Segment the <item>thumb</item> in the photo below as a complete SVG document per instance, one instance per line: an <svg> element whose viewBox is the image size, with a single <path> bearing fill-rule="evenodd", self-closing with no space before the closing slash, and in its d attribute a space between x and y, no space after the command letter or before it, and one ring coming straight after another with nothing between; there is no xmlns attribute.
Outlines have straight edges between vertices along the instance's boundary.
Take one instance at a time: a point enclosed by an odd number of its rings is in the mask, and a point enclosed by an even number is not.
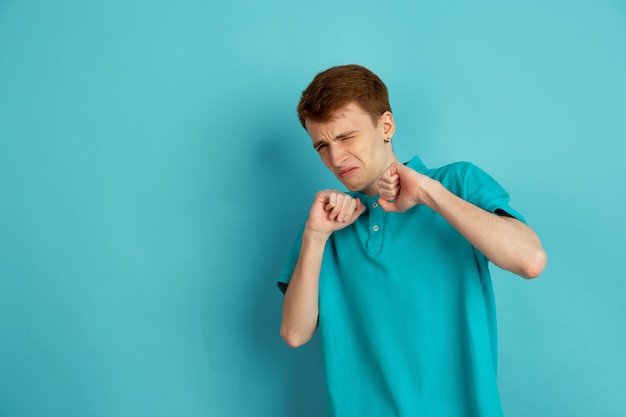
<svg viewBox="0 0 626 417"><path fill-rule="evenodd" d="M366 209L366 207L358 198L356 199L357 205L355 209L355 212L358 213L357 217L361 215Z"/></svg>
<svg viewBox="0 0 626 417"><path fill-rule="evenodd" d="M396 204L395 200L393 201L389 201L382 198L379 198L378 203L383 210L387 212L397 212Z"/></svg>

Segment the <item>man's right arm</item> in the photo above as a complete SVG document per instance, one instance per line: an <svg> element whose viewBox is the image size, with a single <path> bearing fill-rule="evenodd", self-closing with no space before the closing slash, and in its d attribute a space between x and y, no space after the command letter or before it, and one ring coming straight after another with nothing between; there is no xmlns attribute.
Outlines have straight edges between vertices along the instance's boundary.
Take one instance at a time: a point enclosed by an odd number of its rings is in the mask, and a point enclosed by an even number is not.
<svg viewBox="0 0 626 417"><path fill-rule="evenodd" d="M318 302L319 277L324 250L327 239L322 236L316 236L305 228L303 233L300 254L284 296L282 311L281 336L290 347L298 347L309 341L317 327L319 313Z"/></svg>
<svg viewBox="0 0 626 417"><path fill-rule="evenodd" d="M317 193L311 208L303 233L299 257L286 290L283 302L280 334L288 345L295 348L307 343L312 337L318 325L319 313L319 279L325 245L331 234L350 225L364 212L365 208L360 201L344 193L332 190L325 190Z"/></svg>

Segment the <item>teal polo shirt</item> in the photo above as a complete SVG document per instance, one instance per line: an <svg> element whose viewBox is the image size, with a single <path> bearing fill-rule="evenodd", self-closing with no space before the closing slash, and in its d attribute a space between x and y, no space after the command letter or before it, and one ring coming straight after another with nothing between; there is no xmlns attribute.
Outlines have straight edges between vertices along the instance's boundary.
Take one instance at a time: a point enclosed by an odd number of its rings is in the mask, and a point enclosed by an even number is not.
<svg viewBox="0 0 626 417"><path fill-rule="evenodd" d="M377 203L378 198L351 192L367 206L367 210L350 226L331 235L325 247L319 282L319 334L323 352L327 394L327 408L329 417L390 417L394 416L464 417L493 417L502 415L496 379L497 355L497 337L495 305L487 258L466 240L437 213L425 205L418 205L404 213L385 212ZM439 181L454 194L488 211L525 220L509 204L509 195L493 178L473 164L461 162L430 170L416 156L407 165L417 171ZM284 292L297 262L301 244L301 233L294 245L279 279L279 288Z"/></svg>

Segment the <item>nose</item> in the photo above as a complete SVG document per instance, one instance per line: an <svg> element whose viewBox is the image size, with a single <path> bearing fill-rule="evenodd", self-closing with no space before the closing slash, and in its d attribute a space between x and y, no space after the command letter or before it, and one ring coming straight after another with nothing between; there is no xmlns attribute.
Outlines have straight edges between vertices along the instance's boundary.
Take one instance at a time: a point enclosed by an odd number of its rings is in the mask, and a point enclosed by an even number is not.
<svg viewBox="0 0 626 417"><path fill-rule="evenodd" d="M346 159L346 155L345 151L341 148L341 146L335 143L330 146L330 161L332 165L336 167L340 167L345 160Z"/></svg>

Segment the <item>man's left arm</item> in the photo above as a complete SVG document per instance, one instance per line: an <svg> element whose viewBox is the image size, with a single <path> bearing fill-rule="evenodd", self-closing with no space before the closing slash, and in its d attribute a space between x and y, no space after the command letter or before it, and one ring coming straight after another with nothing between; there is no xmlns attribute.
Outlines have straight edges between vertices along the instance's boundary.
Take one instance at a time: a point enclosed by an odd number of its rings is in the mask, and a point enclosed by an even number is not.
<svg viewBox="0 0 626 417"><path fill-rule="evenodd" d="M493 214L457 196L448 190L439 182L399 163L394 163L385 172L378 183L381 197L379 203L385 211L403 212L418 204L425 204L443 217L473 245L493 263L501 268L512 272L524 278L534 278L540 275L545 267L547 259L546 254L537 235L531 228L515 218Z"/></svg>

